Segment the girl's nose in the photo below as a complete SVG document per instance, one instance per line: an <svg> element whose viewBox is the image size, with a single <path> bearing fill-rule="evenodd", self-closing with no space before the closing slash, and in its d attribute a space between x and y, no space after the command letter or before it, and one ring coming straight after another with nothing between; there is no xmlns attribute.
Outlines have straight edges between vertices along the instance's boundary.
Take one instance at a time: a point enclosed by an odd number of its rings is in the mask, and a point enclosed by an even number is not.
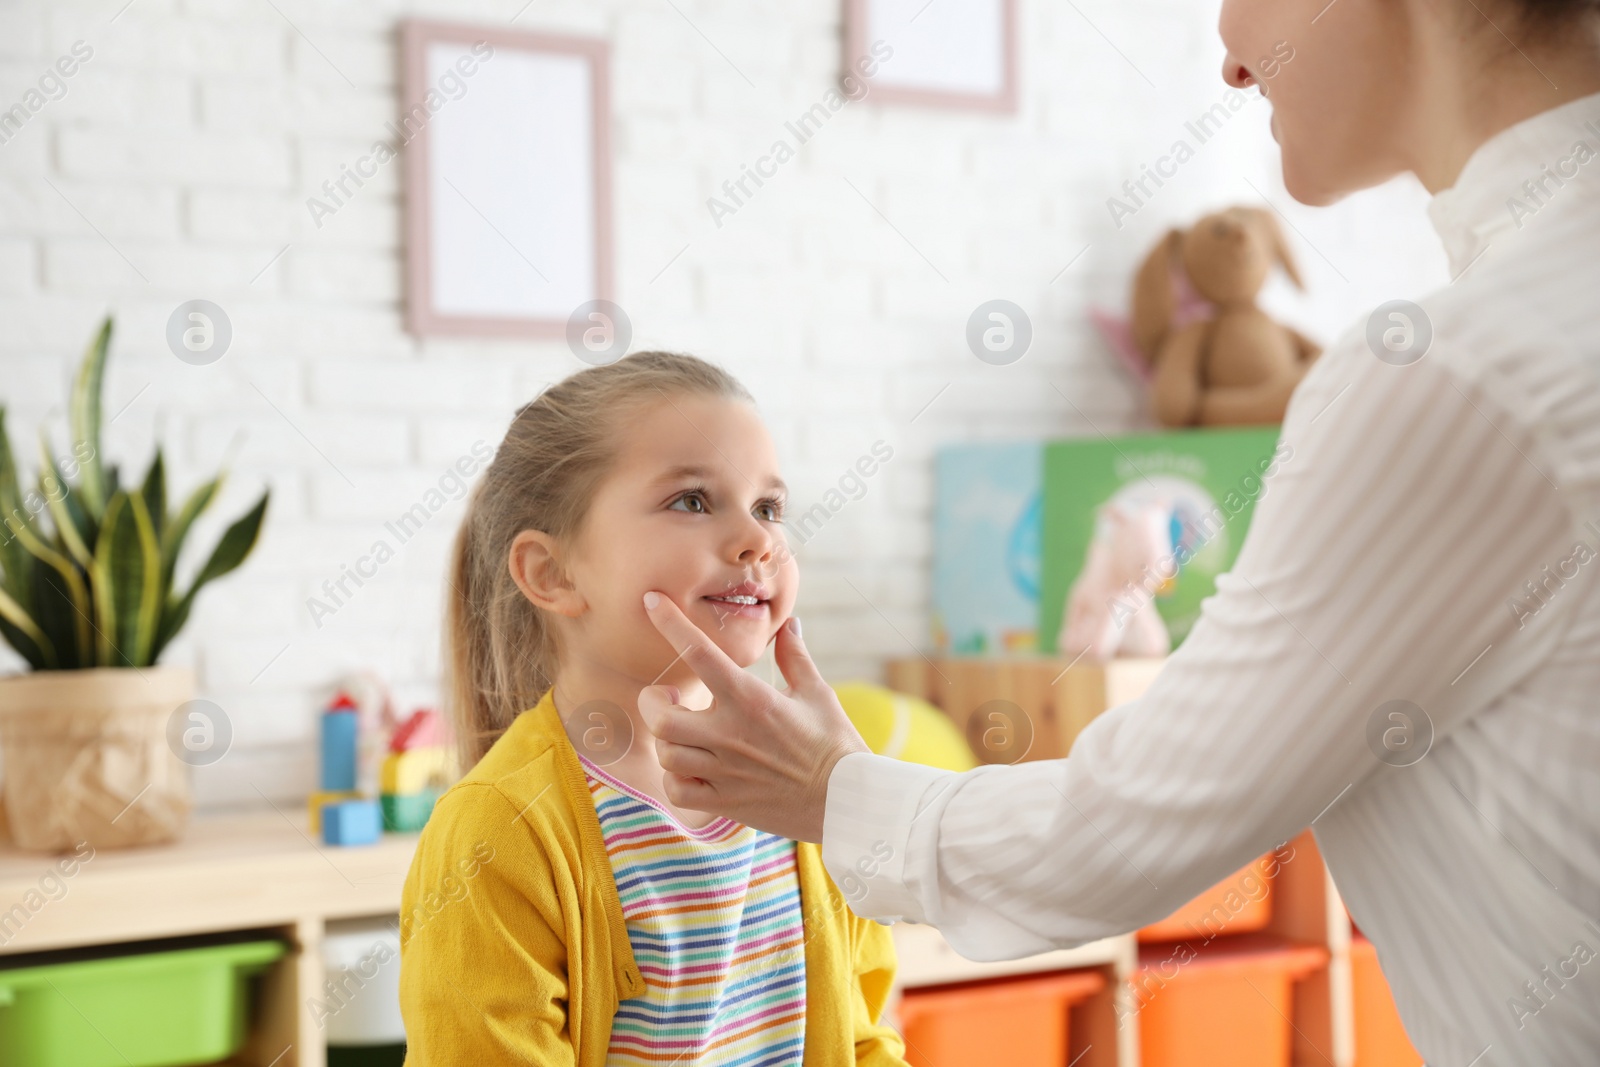
<svg viewBox="0 0 1600 1067"><path fill-rule="evenodd" d="M748 521L748 525L742 530L736 543L737 553L737 561L748 565L765 561L771 557L775 542L770 532L762 522L752 516Z"/></svg>

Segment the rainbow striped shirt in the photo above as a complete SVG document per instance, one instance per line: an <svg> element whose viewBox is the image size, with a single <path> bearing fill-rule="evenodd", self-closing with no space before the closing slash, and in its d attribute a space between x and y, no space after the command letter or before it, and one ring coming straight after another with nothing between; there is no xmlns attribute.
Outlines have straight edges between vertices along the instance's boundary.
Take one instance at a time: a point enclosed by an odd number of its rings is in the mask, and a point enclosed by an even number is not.
<svg viewBox="0 0 1600 1067"><path fill-rule="evenodd" d="M805 1020L804 930L793 842L720 818L699 830L686 829L661 806L580 756L613 870L631 947L647 987L643 995L621 1001L614 1019L607 1063L619 1067L689 1067L797 1067L802 1061Z"/></svg>

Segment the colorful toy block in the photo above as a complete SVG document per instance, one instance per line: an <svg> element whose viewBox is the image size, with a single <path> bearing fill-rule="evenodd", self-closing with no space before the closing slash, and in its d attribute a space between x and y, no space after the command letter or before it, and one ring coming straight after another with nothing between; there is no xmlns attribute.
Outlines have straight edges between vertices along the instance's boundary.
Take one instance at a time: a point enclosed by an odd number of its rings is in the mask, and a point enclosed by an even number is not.
<svg viewBox="0 0 1600 1067"><path fill-rule="evenodd" d="M393 751L385 758L381 767L380 784L385 828L397 832L419 831L426 822L438 797L447 783L450 766L450 750L438 745L411 747ZM417 736L415 732L407 738L407 742L416 740ZM408 726L418 721L415 715Z"/></svg>
<svg viewBox="0 0 1600 1067"><path fill-rule="evenodd" d="M308 800L308 822L311 835L317 836L321 834L323 809L329 805L351 800L361 800L360 794L352 790L341 790L327 791L312 792Z"/></svg>
<svg viewBox="0 0 1600 1067"><path fill-rule="evenodd" d="M443 747L446 743L444 722L439 713L432 709L417 709L395 732L390 743L390 751L397 753L417 748L432 747Z"/></svg>
<svg viewBox="0 0 1600 1067"><path fill-rule="evenodd" d="M321 773L320 788L326 791L344 791L357 789L359 724L357 710L348 696L341 694L321 717L320 732Z"/></svg>
<svg viewBox="0 0 1600 1067"><path fill-rule="evenodd" d="M448 751L441 747L427 747L392 753L385 757L381 767L380 790L382 794L413 794L444 780L448 765Z"/></svg>
<svg viewBox="0 0 1600 1067"><path fill-rule="evenodd" d="M350 846L372 844L379 840L382 828L382 819L379 803L369 799L355 799L328 804L323 808L321 833L324 843L335 846Z"/></svg>
<svg viewBox="0 0 1600 1067"><path fill-rule="evenodd" d="M440 794L437 789L426 789L418 793L402 795L392 794L382 794L381 801L384 830L392 832L418 832L425 825Z"/></svg>

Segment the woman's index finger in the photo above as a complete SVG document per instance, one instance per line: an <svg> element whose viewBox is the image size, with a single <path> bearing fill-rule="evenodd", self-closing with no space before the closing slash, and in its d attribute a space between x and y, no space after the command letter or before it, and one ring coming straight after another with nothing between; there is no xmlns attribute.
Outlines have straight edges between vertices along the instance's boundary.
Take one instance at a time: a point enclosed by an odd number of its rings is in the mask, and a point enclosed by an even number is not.
<svg viewBox="0 0 1600 1067"><path fill-rule="evenodd" d="M699 627L686 617L678 606L666 595L652 591L645 594L645 606L647 614L656 628L668 641L715 696L730 695L750 682L750 676L722 651Z"/></svg>

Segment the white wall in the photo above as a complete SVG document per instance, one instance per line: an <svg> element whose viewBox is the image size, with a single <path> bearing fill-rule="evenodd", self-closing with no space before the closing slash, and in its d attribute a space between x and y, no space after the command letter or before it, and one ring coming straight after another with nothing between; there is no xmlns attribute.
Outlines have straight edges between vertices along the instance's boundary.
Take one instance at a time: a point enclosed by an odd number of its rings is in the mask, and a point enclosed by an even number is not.
<svg viewBox="0 0 1600 1067"><path fill-rule="evenodd" d="M102 313L115 312L118 328L108 385L108 455L140 473L158 436L182 490L233 455L231 489L201 536L207 542L268 483L275 494L263 543L246 569L210 590L171 660L197 666L203 689L234 721L236 752L197 779L203 802L291 796L311 785L310 741L320 689L345 669L372 665L391 678L407 704L434 700L442 561L460 509L453 503L332 618L314 627L306 599L369 548L478 439L494 444L515 407L580 365L561 343L416 340L402 329L399 166L391 165L319 231L304 202L379 136L396 109L396 21L411 14L600 36L613 43L618 298L635 323L635 345L684 349L725 363L756 392L778 440L798 510L805 510L878 438L893 445L894 460L801 551L807 639L829 676L876 675L880 661L924 641L930 556L930 454L941 441L1115 431L1141 425L1140 397L1084 317L1091 302L1121 310L1131 269L1163 228L1211 207L1266 197L1292 221L1309 297L1275 284L1269 304L1325 340L1384 299L1418 294L1443 280L1443 264L1414 184L1383 188L1321 212L1295 206L1281 190L1264 102L1254 98L1119 230L1105 204L1223 94L1215 4L1160 0L1022 0L1022 110L1011 117L849 103L750 202L718 228L705 203L833 84L838 66L839 0L507 0L456 4L287 0L98 0L21 0L0 5L0 107L10 107L79 39L94 55L0 152L0 393L27 456L41 420L65 440L62 404L69 372ZM1030 312L1036 336L1028 356L1009 368L979 364L963 343L967 314L990 297L1008 297ZM200 296L224 306L236 331L230 353L211 367L186 366L166 349L163 326L177 303Z"/></svg>

